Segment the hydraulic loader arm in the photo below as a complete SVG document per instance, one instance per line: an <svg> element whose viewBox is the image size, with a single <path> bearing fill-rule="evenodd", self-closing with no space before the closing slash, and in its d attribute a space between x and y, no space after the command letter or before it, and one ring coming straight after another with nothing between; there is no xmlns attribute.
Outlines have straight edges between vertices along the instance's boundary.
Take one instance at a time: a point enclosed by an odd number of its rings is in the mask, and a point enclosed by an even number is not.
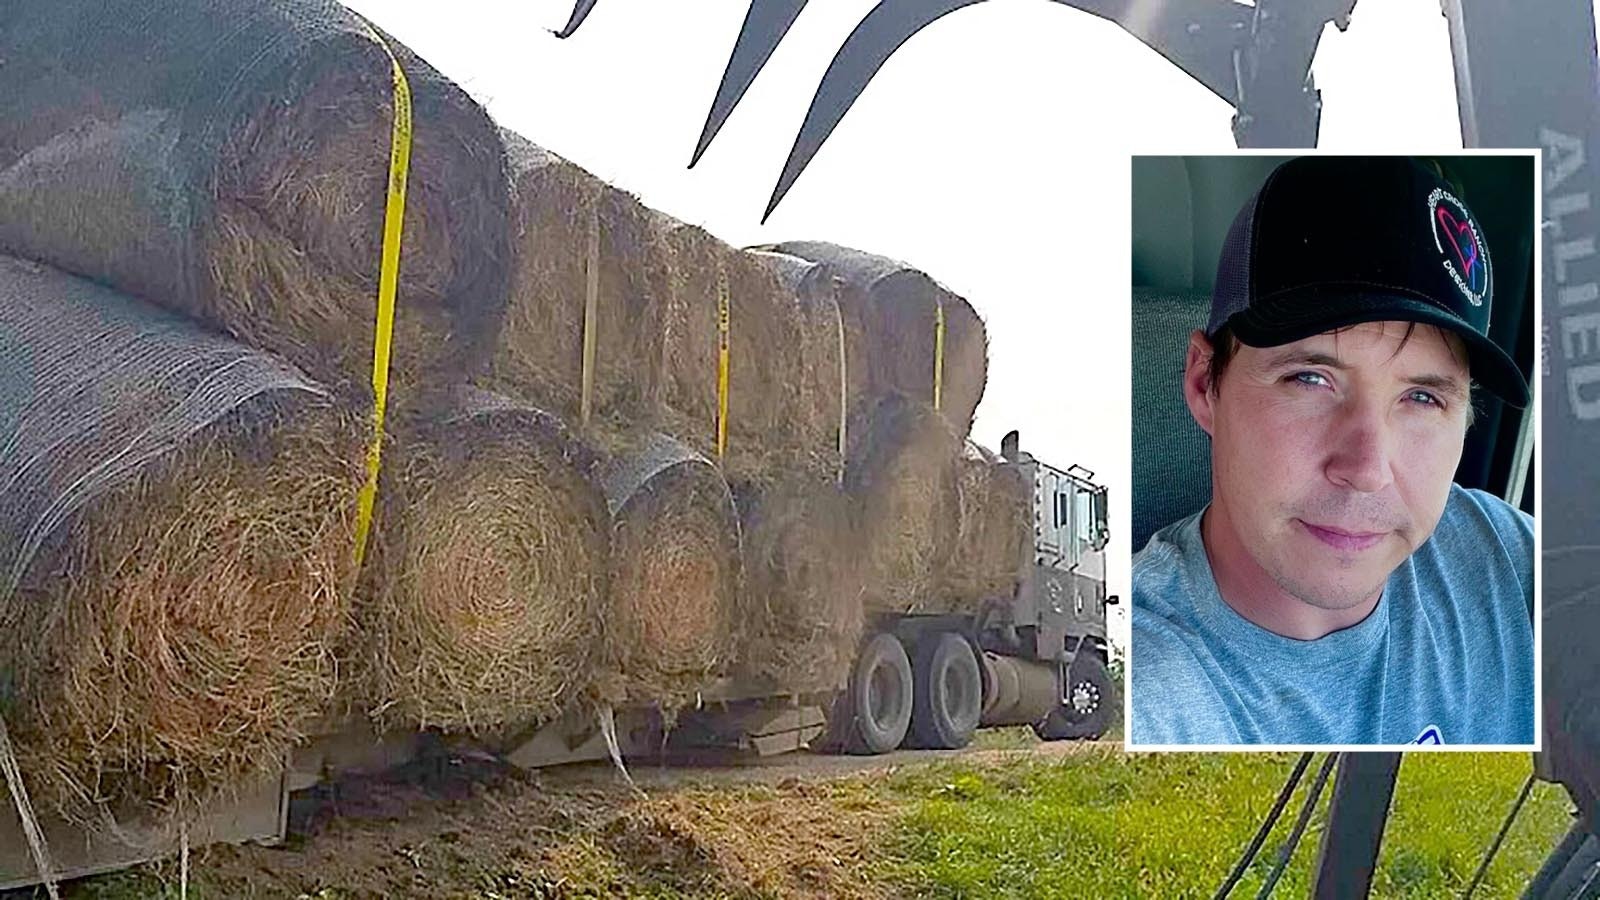
<svg viewBox="0 0 1600 900"><path fill-rule="evenodd" d="M1311 62L1326 23L1346 28L1356 0L1259 0L1252 6L1230 0L1054 0L1063 5L1112 21L1235 107L1234 132L1240 146L1315 146L1321 103L1310 74ZM824 74L765 210L763 221L771 214L878 71L900 47L935 20L985 0L880 0L844 42ZM806 5L806 0L752 0L689 164L697 163ZM597 0L579 0L561 37L571 36L593 8Z"/></svg>

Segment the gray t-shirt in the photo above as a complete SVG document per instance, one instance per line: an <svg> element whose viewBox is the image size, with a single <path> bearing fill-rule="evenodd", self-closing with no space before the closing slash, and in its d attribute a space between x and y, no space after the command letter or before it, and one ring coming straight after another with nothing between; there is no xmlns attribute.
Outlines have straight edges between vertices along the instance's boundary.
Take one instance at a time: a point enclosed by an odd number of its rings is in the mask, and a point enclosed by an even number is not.
<svg viewBox="0 0 1600 900"><path fill-rule="evenodd" d="M1199 513L1160 530L1133 559L1131 742L1138 744L1530 744L1534 741L1533 554L1533 519L1491 495L1452 485L1444 514L1431 538L1391 574L1376 609L1363 622L1308 642L1274 634L1241 617L1221 600L1201 539Z"/></svg>

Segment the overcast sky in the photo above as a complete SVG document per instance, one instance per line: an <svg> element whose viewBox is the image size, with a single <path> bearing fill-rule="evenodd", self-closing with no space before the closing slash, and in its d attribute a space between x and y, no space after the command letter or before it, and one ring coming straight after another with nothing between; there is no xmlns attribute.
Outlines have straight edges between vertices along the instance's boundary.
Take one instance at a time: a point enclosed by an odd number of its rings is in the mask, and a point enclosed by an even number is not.
<svg viewBox="0 0 1600 900"><path fill-rule="evenodd" d="M501 123L669 213L739 245L795 238L828 240L907 260L969 299L988 324L991 369L973 437L992 448L1010 428L1021 429L1024 448L1061 467L1078 462L1110 487L1113 513L1109 591L1127 598L1129 454L1129 153L1223 153L1232 148L1229 106L1112 24L1047 0L995 0L946 16L904 46L876 78L765 226L758 220L825 67L874 0L813 0L695 170L685 168L746 10L747 0L601 0L577 36L562 42L549 35L571 12L568 0L345 0L456 80ZM1324 99L1321 147L1351 151L1432 152L1460 146L1448 36L1437 0L1365 0L1345 34L1328 27L1313 69Z"/></svg>

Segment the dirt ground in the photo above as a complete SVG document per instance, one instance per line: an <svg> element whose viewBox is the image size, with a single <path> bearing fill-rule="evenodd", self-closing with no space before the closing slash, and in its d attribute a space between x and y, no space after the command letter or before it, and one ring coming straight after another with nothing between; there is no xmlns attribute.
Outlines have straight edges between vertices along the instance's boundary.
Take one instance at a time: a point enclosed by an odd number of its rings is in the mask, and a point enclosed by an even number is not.
<svg viewBox="0 0 1600 900"><path fill-rule="evenodd" d="M382 778L352 778L297 794L290 813L290 839L281 847L213 847L197 852L192 862L191 897L365 898L390 896L544 898L699 896L739 898L885 898L892 892L872 870L874 851L888 835L894 810L869 783L894 769L958 755L975 760L1085 752L1096 744L1062 743L1007 749L908 751L867 758L794 754L762 760L702 759L691 765L640 764L631 768L632 786L610 764L580 764L526 773L488 759L453 756L420 763ZM175 886L178 866L170 861L136 876L145 887ZM123 896L98 890L79 897Z"/></svg>

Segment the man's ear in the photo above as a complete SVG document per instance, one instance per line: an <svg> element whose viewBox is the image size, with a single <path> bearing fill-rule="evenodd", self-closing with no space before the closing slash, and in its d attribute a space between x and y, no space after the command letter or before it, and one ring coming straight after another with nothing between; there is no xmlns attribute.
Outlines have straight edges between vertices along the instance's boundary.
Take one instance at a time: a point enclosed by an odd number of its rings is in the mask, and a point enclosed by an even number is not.
<svg viewBox="0 0 1600 900"><path fill-rule="evenodd" d="M1184 396L1191 414L1201 429L1209 435L1213 435L1215 395L1212 390L1210 364L1214 350L1213 346L1202 330L1195 330L1190 336L1186 356L1183 383Z"/></svg>

